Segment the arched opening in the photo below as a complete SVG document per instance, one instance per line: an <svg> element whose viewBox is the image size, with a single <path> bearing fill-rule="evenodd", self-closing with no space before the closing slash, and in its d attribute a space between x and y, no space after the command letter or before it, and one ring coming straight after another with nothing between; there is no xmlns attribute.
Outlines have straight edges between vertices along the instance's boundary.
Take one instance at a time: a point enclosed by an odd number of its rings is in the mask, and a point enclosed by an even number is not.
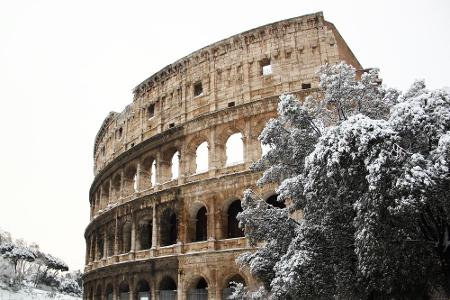
<svg viewBox="0 0 450 300"><path fill-rule="evenodd" d="M244 160L244 146L241 133L235 133L230 136L227 140L226 145L226 164L227 166L242 163Z"/></svg>
<svg viewBox="0 0 450 300"><path fill-rule="evenodd" d="M177 286L175 282L171 277L167 276L162 279L162 280L159 287L159 299L164 300L176 300L177 298Z"/></svg>
<svg viewBox="0 0 450 300"><path fill-rule="evenodd" d="M171 180L177 179L179 176L179 163L180 155L178 151L176 151L173 155L171 161Z"/></svg>
<svg viewBox="0 0 450 300"><path fill-rule="evenodd" d="M112 284L108 284L106 288L105 294L106 296L106 300L113 300L113 288Z"/></svg>
<svg viewBox="0 0 450 300"><path fill-rule="evenodd" d="M98 285L96 289L96 290L94 298L96 300L102 300L102 289L101 285Z"/></svg>
<svg viewBox="0 0 450 300"><path fill-rule="evenodd" d="M121 253L128 253L131 249L131 223L132 222L128 221L126 222L125 222L122 228L122 242Z"/></svg>
<svg viewBox="0 0 450 300"><path fill-rule="evenodd" d="M114 246L115 240L114 229L113 231L110 227L110 230L107 230L107 257L110 257L114 255Z"/></svg>
<svg viewBox="0 0 450 300"><path fill-rule="evenodd" d="M151 299L150 286L146 280L140 280L137 285L136 288L136 299L139 300L149 300Z"/></svg>
<svg viewBox="0 0 450 300"><path fill-rule="evenodd" d="M156 160L153 160L152 165L151 163L151 168L150 177L151 185L152 187L156 185Z"/></svg>
<svg viewBox="0 0 450 300"><path fill-rule="evenodd" d="M241 200L236 200L231 203L231 204L228 209L228 216L227 237L230 238L244 237L244 233L243 231L239 226L239 222L237 218L238 213L242 212Z"/></svg>
<svg viewBox="0 0 450 300"><path fill-rule="evenodd" d="M229 299L233 292L233 287L237 285L235 284L242 284L246 287L246 283L244 279L241 275L237 274L228 279L223 289L222 296L223 299Z"/></svg>
<svg viewBox="0 0 450 300"><path fill-rule="evenodd" d="M139 222L138 227L138 229L137 250L139 250L150 249L152 245L152 228L153 228L151 219L144 219Z"/></svg>
<svg viewBox="0 0 450 300"><path fill-rule="evenodd" d="M266 202L272 206L276 208L282 209L286 207L284 203L277 200L278 195L276 194L274 194L267 198Z"/></svg>
<svg viewBox="0 0 450 300"><path fill-rule="evenodd" d="M119 300L129 300L130 292L128 283L124 281L119 286Z"/></svg>
<svg viewBox="0 0 450 300"><path fill-rule="evenodd" d="M132 165L133 166L128 167L124 173L125 177L125 194L128 195L129 195L137 191L138 186L137 179L137 170L136 166Z"/></svg>
<svg viewBox="0 0 450 300"><path fill-rule="evenodd" d="M205 207L203 205L198 211L196 215L195 237L195 241L203 241L207 240L207 211Z"/></svg>
<svg viewBox="0 0 450 300"><path fill-rule="evenodd" d="M101 201L100 199L101 205L102 207L106 207L108 205L109 199L109 189L110 189L109 185L109 181L104 184L103 185L101 189Z"/></svg>
<svg viewBox="0 0 450 300"><path fill-rule="evenodd" d="M208 171L209 167L209 161L208 163L209 158L208 147L208 143L205 141L198 146L196 150L196 160L195 158L196 164L196 173L200 173Z"/></svg>
<svg viewBox="0 0 450 300"><path fill-rule="evenodd" d="M208 298L208 285L206 281L203 277L200 277L196 283L193 287L194 288L189 289L188 294L188 300L207 300Z"/></svg>
<svg viewBox="0 0 450 300"><path fill-rule="evenodd" d="M97 235L96 241L97 239L97 259L101 259L103 258L104 250L104 239L103 234L99 233Z"/></svg>
<svg viewBox="0 0 450 300"><path fill-rule="evenodd" d="M112 188L114 199L116 200L120 198L121 180L121 176L120 174L116 174L113 179L112 184Z"/></svg>
<svg viewBox="0 0 450 300"><path fill-rule="evenodd" d="M160 236L161 246L166 246L170 245L178 243L177 242L177 218L175 212L173 212L173 210L169 208L164 211L161 217L160 232Z"/></svg>

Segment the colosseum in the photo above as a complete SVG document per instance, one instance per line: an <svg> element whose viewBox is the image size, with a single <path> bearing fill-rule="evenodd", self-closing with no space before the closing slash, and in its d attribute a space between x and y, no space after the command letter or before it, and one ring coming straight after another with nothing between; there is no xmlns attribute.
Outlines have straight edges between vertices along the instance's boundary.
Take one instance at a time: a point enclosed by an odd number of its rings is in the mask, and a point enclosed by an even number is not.
<svg viewBox="0 0 450 300"><path fill-rule="evenodd" d="M361 70L361 66L333 24L325 20L320 12L265 25L233 36L198 50L158 71L135 88L133 101L121 113L111 112L103 122L96 136L93 155L95 178L89 191L90 221L85 231L86 247L86 262L84 280L84 299L217 299L226 299L230 292L230 281L241 282L251 289L257 288L258 283L247 270L239 268L234 261L239 254L252 250L238 225L236 217L241 210L240 198L246 188L253 188L272 205L277 205L274 186L254 187L261 174L249 170L250 164L260 158L264 150L257 138L269 119L275 117L279 95L285 92L294 93L300 100L318 89L317 69L323 64L344 61Z"/></svg>

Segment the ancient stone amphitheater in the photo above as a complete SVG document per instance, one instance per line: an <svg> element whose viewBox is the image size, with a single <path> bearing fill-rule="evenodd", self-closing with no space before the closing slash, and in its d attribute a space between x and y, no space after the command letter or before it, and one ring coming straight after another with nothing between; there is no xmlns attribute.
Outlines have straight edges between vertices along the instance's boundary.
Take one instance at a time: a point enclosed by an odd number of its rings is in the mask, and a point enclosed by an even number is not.
<svg viewBox="0 0 450 300"><path fill-rule="evenodd" d="M91 218L85 232L86 243L85 292L84 299L225 299L230 293L230 281L242 282L250 288L257 288L258 282L245 270L240 270L234 261L240 253L251 250L236 219L241 207L240 200L245 189L254 186L260 175L249 170L251 163L259 159L263 151L258 137L268 119L276 116L278 97L285 92L294 93L301 99L318 88L318 79L315 73L321 64L345 61L360 70L360 65L333 24L324 20L322 12L277 22L247 31L205 47L167 66L144 81L135 88L133 102L120 113L112 112L106 117L95 139L94 151L95 177L89 193ZM256 190L270 203L276 205L275 186L268 186Z"/></svg>

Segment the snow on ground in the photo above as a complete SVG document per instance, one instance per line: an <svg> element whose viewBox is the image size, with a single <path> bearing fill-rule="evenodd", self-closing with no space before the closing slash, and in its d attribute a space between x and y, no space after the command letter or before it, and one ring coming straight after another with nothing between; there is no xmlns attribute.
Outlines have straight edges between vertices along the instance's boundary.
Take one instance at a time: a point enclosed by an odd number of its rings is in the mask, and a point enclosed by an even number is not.
<svg viewBox="0 0 450 300"><path fill-rule="evenodd" d="M4 289L6 288L0 285L0 300L80 300L82 297L75 297L67 295L62 294L54 293L33 288L26 287L16 292L10 290Z"/></svg>

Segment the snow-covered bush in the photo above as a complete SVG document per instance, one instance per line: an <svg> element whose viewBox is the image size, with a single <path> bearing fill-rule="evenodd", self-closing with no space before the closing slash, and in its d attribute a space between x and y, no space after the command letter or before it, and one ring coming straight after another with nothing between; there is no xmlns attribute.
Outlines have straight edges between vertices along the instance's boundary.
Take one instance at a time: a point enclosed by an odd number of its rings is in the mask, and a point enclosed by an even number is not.
<svg viewBox="0 0 450 300"><path fill-rule="evenodd" d="M373 70L356 80L354 68L343 64L323 67L320 71L322 93L301 103L290 95L281 95L278 109L279 117L268 122L260 137L262 143L271 146L269 150L253 168L264 172L259 184L278 182L278 201L288 201L291 205L285 209L277 209L267 204L250 190L245 193L240 221L251 243L264 242L255 252L243 254L239 259L240 263L249 267L252 274L262 281L264 290L249 296L261 299L368 299L428 297L434 290L443 289L450 295L450 198L450 95L448 90L429 91L422 81L416 82L403 96L397 90L385 89L379 82L377 70ZM304 218L296 221L288 213L303 211Z"/></svg>

